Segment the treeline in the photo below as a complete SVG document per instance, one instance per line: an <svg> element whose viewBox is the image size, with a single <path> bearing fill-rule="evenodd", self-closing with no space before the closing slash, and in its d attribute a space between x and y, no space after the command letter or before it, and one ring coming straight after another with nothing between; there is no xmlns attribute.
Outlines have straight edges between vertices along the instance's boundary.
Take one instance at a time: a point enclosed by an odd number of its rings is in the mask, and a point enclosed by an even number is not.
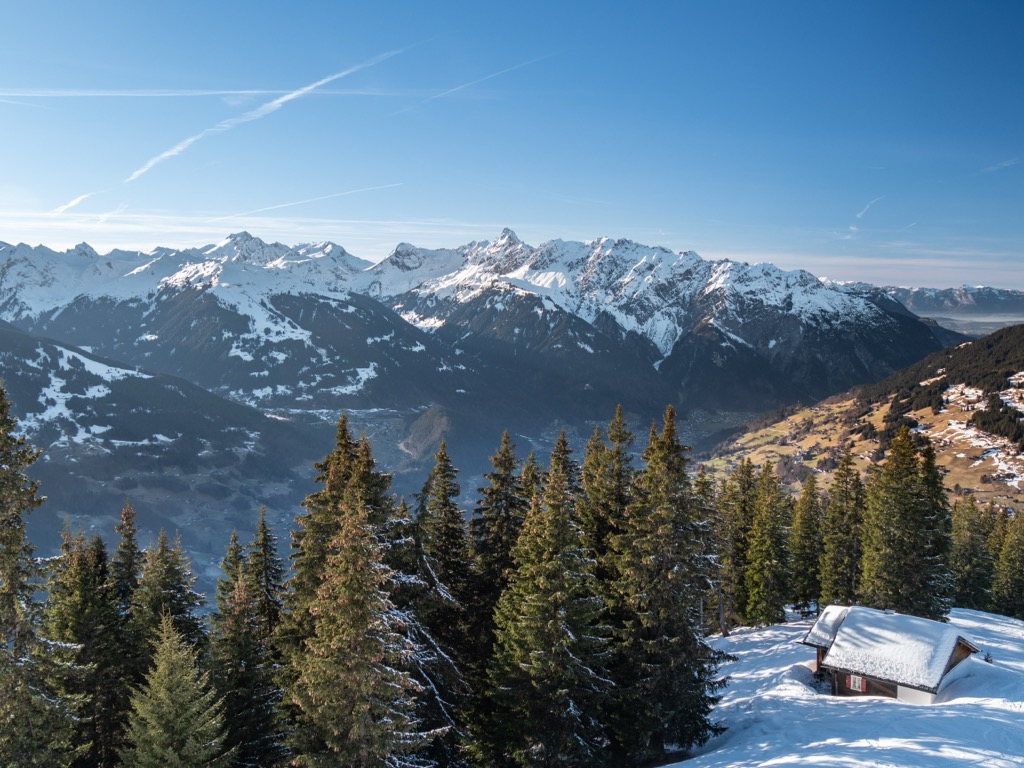
<svg viewBox="0 0 1024 768"><path fill-rule="evenodd" d="M344 415L338 422L334 449L317 466L317 488L306 497L291 538L291 567L284 563L261 509L252 541L229 540L212 611L206 616L181 544L161 534L153 546L140 549L131 504L123 508L112 555L101 538L65 530L60 556L38 562L25 536L23 518L40 500L24 471L38 455L15 434L6 399L0 396L0 622L7 640L0 661L0 764L15 766L640 766L678 758L720 730L713 717L725 658L705 641L710 632L784 620L787 604L812 612L823 602L860 603L942 619L952 602L1024 616L1024 522L964 499L951 508L929 447L918 448L904 429L893 439L886 463L863 479L845 454L827 490L811 474L797 500L787 496L773 466L742 462L720 482L691 468L669 407L639 453L620 412L590 439L577 463L562 433L543 466L532 454L520 459L505 433L468 517L458 504L461 489L443 441L421 492L409 503L391 495L389 475L376 468L368 440L351 435Z"/></svg>
<svg viewBox="0 0 1024 768"><path fill-rule="evenodd" d="M24 517L41 499L25 472L38 455L15 431L6 397L0 397L0 622L6 637L0 659L0 764L15 766L424 766L643 765L680 755L718 731L711 714L724 680L717 673L724 656L708 646L701 628L701 602L710 584L712 535L707 511L692 486L671 408L659 429L652 428L638 466L621 414L591 440L578 464L562 434L545 464L519 457L505 434L468 522L457 502L461 492L443 441L425 485L411 506L390 494L390 477L376 468L368 441L351 436L344 415L338 423L335 448L318 464L317 489L308 495L292 535L290 568L282 560L262 509L252 542L229 541L212 611L206 616L181 544L161 533L154 545L140 549L133 508L125 503L111 555L103 539L65 529L59 556L39 561L25 535Z"/></svg>
<svg viewBox="0 0 1024 768"><path fill-rule="evenodd" d="M727 632L730 625L781 621L784 603L809 612L825 604L862 604L943 621L952 605L1024 618L1024 516L993 505L982 507L968 494L951 504L932 447L903 426L896 430L883 463L874 465L865 478L857 471L849 449L842 453L828 489L819 489L817 475L809 474L797 499L783 497L769 464L757 471L749 461L741 461L724 482L713 504L722 520L719 526L721 629Z"/></svg>

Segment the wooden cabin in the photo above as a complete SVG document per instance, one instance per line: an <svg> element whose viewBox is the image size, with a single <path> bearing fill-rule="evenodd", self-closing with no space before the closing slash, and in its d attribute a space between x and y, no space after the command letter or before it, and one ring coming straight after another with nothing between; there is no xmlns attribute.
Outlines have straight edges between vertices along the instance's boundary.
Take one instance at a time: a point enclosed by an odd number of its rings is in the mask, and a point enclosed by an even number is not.
<svg viewBox="0 0 1024 768"><path fill-rule="evenodd" d="M947 624L917 617L861 607L827 606L802 642L816 648L816 670L829 676L833 695L868 695L885 696L915 703L932 703L940 690L965 672L968 665L960 664L979 649L965 633Z"/></svg>

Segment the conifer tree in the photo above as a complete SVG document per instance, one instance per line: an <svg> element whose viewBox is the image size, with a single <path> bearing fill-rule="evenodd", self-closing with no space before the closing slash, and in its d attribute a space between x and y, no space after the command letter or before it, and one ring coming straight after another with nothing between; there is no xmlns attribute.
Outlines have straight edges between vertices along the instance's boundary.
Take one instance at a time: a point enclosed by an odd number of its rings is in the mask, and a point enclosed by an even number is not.
<svg viewBox="0 0 1024 768"><path fill-rule="evenodd" d="M747 601L746 616L748 622L757 625L767 625L784 622L785 618L785 604L790 591L788 583L788 558L787 543L790 536L791 515L789 498L782 492L781 483L771 462L766 462L757 476L755 510L748 541L747 564L745 573Z"/></svg>
<svg viewBox="0 0 1024 768"><path fill-rule="evenodd" d="M597 578L603 583L610 581L614 568L610 554L612 538L620 533L630 500L634 472L630 451L635 438L626 425L622 413L621 406L617 406L613 420L606 427L607 446L597 429L586 446L581 471L581 493L577 507L585 544L597 562Z"/></svg>
<svg viewBox="0 0 1024 768"><path fill-rule="evenodd" d="M665 759L669 748L684 750L704 742L718 730L708 719L723 681L715 678L721 657L703 640L700 630L700 603L708 587L708 522L688 479L686 450L677 437L674 410L668 407L660 434L653 431L642 457L646 466L637 473L630 501L612 542L616 573L612 587L615 594L615 647L609 715L615 760L638 766Z"/></svg>
<svg viewBox="0 0 1024 768"><path fill-rule="evenodd" d="M133 596L131 611L131 633L144 643L151 643L160 629L164 615L169 616L176 630L186 642L196 648L201 648L206 639L204 624L197 612L204 602L203 596L194 590L195 579L187 555L177 537L172 544L164 531L160 531L155 545L145 549L139 584ZM150 656L148 650L140 649L143 669L149 666Z"/></svg>
<svg viewBox="0 0 1024 768"><path fill-rule="evenodd" d="M36 482L28 478L26 471L39 455L23 435L17 435L10 402L0 382L0 720L4 725L0 732L0 766L66 766L77 756L72 741L73 703L64 699L51 687L56 662L50 648L38 634L36 592L41 574L25 530L25 516L41 503Z"/></svg>
<svg viewBox="0 0 1024 768"><path fill-rule="evenodd" d="M693 493L708 530L704 534L703 548L707 559L705 566L707 570L708 584L702 600L701 613L701 624L707 632L714 626L724 636L728 635L728 626L725 620L724 603L722 594L721 565L719 534L722 530L721 516L717 503L717 487L704 465L700 465L693 481Z"/></svg>
<svg viewBox="0 0 1024 768"><path fill-rule="evenodd" d="M950 568L953 580L953 603L960 607L984 611L989 607L996 560L988 550L986 516L978 507L973 495L966 495L955 502L952 511L952 547L950 555Z"/></svg>
<svg viewBox="0 0 1024 768"><path fill-rule="evenodd" d="M260 505L256 527L251 541L246 549L242 565L242 574L256 617L259 635L268 645L272 644L281 620L285 591L286 567L278 551L278 540L267 524L265 507Z"/></svg>
<svg viewBox="0 0 1024 768"><path fill-rule="evenodd" d="M415 533L424 562L427 592L418 603L418 616L429 631L460 659L466 659L471 652L465 645L468 638L468 609L473 577L470 565L470 550L465 518L457 502L461 490L456 478L458 474L447 453L446 442L442 440L436 453L434 465L425 484L420 507L415 524Z"/></svg>
<svg viewBox="0 0 1024 768"><path fill-rule="evenodd" d="M953 579L950 567L950 558L952 547L952 514L947 492L938 466L934 448L929 441L919 450L920 464L920 475L919 482L921 487L923 524L928 533L925 561L928 572L930 596L926 603L933 617L945 617L952 606Z"/></svg>
<svg viewBox="0 0 1024 768"><path fill-rule="evenodd" d="M138 534L135 509L126 499L120 514L120 522L114 526L119 538L118 543L110 563L110 575L112 590L117 602L119 612L123 618L127 618L135 591L137 587L142 564L142 556L137 539Z"/></svg>
<svg viewBox="0 0 1024 768"><path fill-rule="evenodd" d="M164 614L156 634L152 668L146 676L145 684L132 696L132 711L129 717L127 735L128 744L121 753L124 768L165 768L172 766L195 768L229 768L233 756L224 746L224 727L221 703L211 687L208 675L199 669L197 651L191 642L179 634L170 615Z"/></svg>
<svg viewBox="0 0 1024 768"><path fill-rule="evenodd" d="M862 569L859 590L863 602L872 607L892 609L900 612L938 620L943 619L948 611L948 562L939 554L939 546L948 550L947 545L938 543L943 534L943 525L935 513L936 491L906 426L901 428L890 442L888 459L868 485L863 541Z"/></svg>
<svg viewBox="0 0 1024 768"><path fill-rule="evenodd" d="M846 447L841 457L829 488L822 529L822 550L819 562L820 598L822 604L852 605L856 599L860 577L861 562L861 540L865 503L865 494L863 484L855 467L852 452Z"/></svg>
<svg viewBox="0 0 1024 768"><path fill-rule="evenodd" d="M822 553L822 530L824 513L822 499L817 487L816 474L810 473L804 483L799 498L794 507L792 531L789 545L791 582L790 597L796 609L802 611L817 610L821 589L819 574L819 566Z"/></svg>
<svg viewBox="0 0 1024 768"><path fill-rule="evenodd" d="M471 544L476 576L475 598L473 602L473 613L478 620L478 626L473 636L487 656L493 641L493 612L500 594L506 587L514 567L512 553L519 536L529 501L523 496L515 450L508 433L504 430L497 451L490 459L492 470L484 475L487 485L478 489L480 498L471 521Z"/></svg>
<svg viewBox="0 0 1024 768"><path fill-rule="evenodd" d="M601 671L608 651L608 640L598 622L603 609L594 574L594 563L584 548L575 509L578 473L563 431L556 439L542 491L535 496L514 553L517 568L508 589L501 595L496 612L496 651L491 677L495 716L489 733L490 765L513 763L526 766L599 765L607 740L600 720L607 683Z"/></svg>
<svg viewBox="0 0 1024 768"><path fill-rule="evenodd" d="M535 456L534 452L531 450L527 455L523 461L520 473L520 485L527 507L531 505L534 498L541 490L544 480L544 471Z"/></svg>
<svg viewBox="0 0 1024 768"><path fill-rule="evenodd" d="M388 594L396 574L386 564L386 554L370 501L375 492L366 482L372 471L365 455L355 465L334 509L339 528L329 545L320 586L309 609L314 631L305 643L304 652L292 659L297 674L288 694L299 713L292 736L295 765L303 766L354 767L416 765L415 754L433 734L423 734L418 728L414 712L418 687L407 669L416 651L403 624L408 618L394 606Z"/></svg>
<svg viewBox="0 0 1024 768"><path fill-rule="evenodd" d="M313 618L309 611L321 582L331 543L339 529L338 508L341 495L352 473L358 447L348 431L347 415L342 412L336 427L335 447L322 461L314 464L317 474L315 480L322 485L302 501L306 512L296 517L296 525L291 532L292 560L291 576L287 583L288 590L279 635L280 645L286 657L302 653L304 641L312 635Z"/></svg>
<svg viewBox="0 0 1024 768"><path fill-rule="evenodd" d="M995 571L992 599L992 610L1008 616L1024 620L1024 514L1018 511L1008 521L1005 537Z"/></svg>
<svg viewBox="0 0 1024 768"><path fill-rule="evenodd" d="M242 558L237 536L232 534L222 566L225 576L218 584L216 609L211 616L210 651L213 684L222 700L222 711L226 725L224 744L234 755L233 765L239 768L262 768L282 764L285 757L284 738L278 715L281 692L274 678L275 659L272 646L272 634L267 628L255 579L247 578L247 559ZM233 572L235 581L229 585L228 579Z"/></svg>
<svg viewBox="0 0 1024 768"><path fill-rule="evenodd" d="M716 535L719 553L722 612L724 616L724 625L731 627L746 624L748 597L746 587L746 574L750 530L753 519L756 499L756 482L753 464L749 459L741 459L723 483L718 498L719 522L720 528Z"/></svg>
<svg viewBox="0 0 1024 768"><path fill-rule="evenodd" d="M80 751L76 766L116 766L128 707L120 640L121 624L116 597L109 579L106 548L101 538L95 536L87 542L81 532L72 535L65 526L60 556L52 560L42 627L47 639L55 642L64 659L56 669L58 676L56 686L68 698L79 703L75 717L74 743Z"/></svg>
<svg viewBox="0 0 1024 768"><path fill-rule="evenodd" d="M342 494L356 474L363 487L374 524L379 525L390 515L392 506L387 496L390 480L389 476L376 470L369 444L365 437L354 441L348 429L347 415L343 413L339 418L334 449L320 462L314 464L321 488L308 495L301 504L307 511L296 518L297 525L292 531L292 572L287 584L287 596L278 633L279 647L286 658L303 653L303 644L312 634L314 621L310 608L315 601L341 522L339 511ZM287 675L292 667L286 664L282 671Z"/></svg>
<svg viewBox="0 0 1024 768"><path fill-rule="evenodd" d="M417 681L424 690L419 713L424 729L442 734L422 753L442 765L460 765L459 743L466 733L466 711L470 697L469 670L479 664L482 650L476 645L470 611L476 579L472 564L467 524L458 504L460 490L455 469L442 439L434 458L434 464L424 485L413 530L418 556L415 578L422 587L409 607L416 634L409 639L428 652L418 670Z"/></svg>

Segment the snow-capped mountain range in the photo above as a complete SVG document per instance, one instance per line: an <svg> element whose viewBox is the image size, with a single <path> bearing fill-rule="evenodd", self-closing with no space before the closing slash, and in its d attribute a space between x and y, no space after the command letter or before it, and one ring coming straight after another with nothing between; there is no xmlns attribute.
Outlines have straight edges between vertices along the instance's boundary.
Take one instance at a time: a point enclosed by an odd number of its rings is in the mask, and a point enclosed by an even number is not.
<svg viewBox="0 0 1024 768"><path fill-rule="evenodd" d="M749 413L799 400L810 401L892 372L957 339L934 324L926 323L881 291L826 284L807 272L703 258L624 240L560 241L530 246L505 229L496 239L448 249L421 249L404 242L375 266L328 242L288 246L239 233L204 248L98 253L85 243L67 251L0 243L0 320L6 321L0 371L22 420L44 453L71 463L130 454L132 443L145 442L156 466L145 481L175 485L181 502L192 492L194 514L213 514L226 499L240 508L246 501L236 488L264 470L232 468L220 489L203 477L203 456L238 457L272 433L269 420L304 433L287 459L267 446L258 450L263 465L306 467L330 450L331 427L344 409L370 432L378 458L390 469L411 461L417 473L446 433L452 454L471 474L496 445L502 429L510 428L527 450L552 424L572 425L584 439L591 424L608 421L617 403L639 424L646 424L671 402L683 413L696 406ZM218 443L207 427L228 415L243 422L230 445ZM173 401L192 386L193 420L206 426L198 437ZM112 469L105 473L120 495L127 480ZM178 465L186 466L174 484L163 475ZM309 488L291 490L296 504ZM159 382L161 395L141 385ZM117 423L132 436L118 436Z"/></svg>

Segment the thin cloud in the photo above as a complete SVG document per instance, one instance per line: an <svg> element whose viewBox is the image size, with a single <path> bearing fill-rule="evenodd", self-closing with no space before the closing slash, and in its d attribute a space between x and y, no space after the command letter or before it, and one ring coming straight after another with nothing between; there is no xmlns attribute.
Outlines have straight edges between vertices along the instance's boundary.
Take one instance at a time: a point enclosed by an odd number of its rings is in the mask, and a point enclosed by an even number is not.
<svg viewBox="0 0 1024 768"><path fill-rule="evenodd" d="M399 111L393 114L399 114L413 110L433 101L479 84L486 81L533 64L552 57L555 54L547 54L520 63L466 83L448 89L440 93L431 96L414 105Z"/></svg>
<svg viewBox="0 0 1024 768"><path fill-rule="evenodd" d="M94 192L90 192L78 196L66 203L53 209L50 213L56 215L62 214L78 205L88 198L97 193Z"/></svg>
<svg viewBox="0 0 1024 768"><path fill-rule="evenodd" d="M125 179L125 183L135 181L161 162L178 155L200 140L212 134L225 132L239 125L257 120L278 110L287 103L303 96L322 86L366 68L377 64L401 52L401 49L381 54L361 63L284 94L240 116L226 119L207 129L182 141L149 160Z"/></svg>
<svg viewBox="0 0 1024 768"><path fill-rule="evenodd" d="M206 223L212 223L252 215L263 212L297 206L320 201L359 193L384 189L402 186L401 182L385 185L363 188L336 193L303 200L269 206L241 213L208 219Z"/></svg>
<svg viewBox="0 0 1024 768"><path fill-rule="evenodd" d="M1000 162L981 169L979 173L990 173L1010 168L1017 165L1021 162L1021 158L1015 157Z"/></svg>
<svg viewBox="0 0 1024 768"><path fill-rule="evenodd" d="M856 219L862 219L863 217L873 205L886 197L884 195L875 198L868 202L861 211L856 214Z"/></svg>

